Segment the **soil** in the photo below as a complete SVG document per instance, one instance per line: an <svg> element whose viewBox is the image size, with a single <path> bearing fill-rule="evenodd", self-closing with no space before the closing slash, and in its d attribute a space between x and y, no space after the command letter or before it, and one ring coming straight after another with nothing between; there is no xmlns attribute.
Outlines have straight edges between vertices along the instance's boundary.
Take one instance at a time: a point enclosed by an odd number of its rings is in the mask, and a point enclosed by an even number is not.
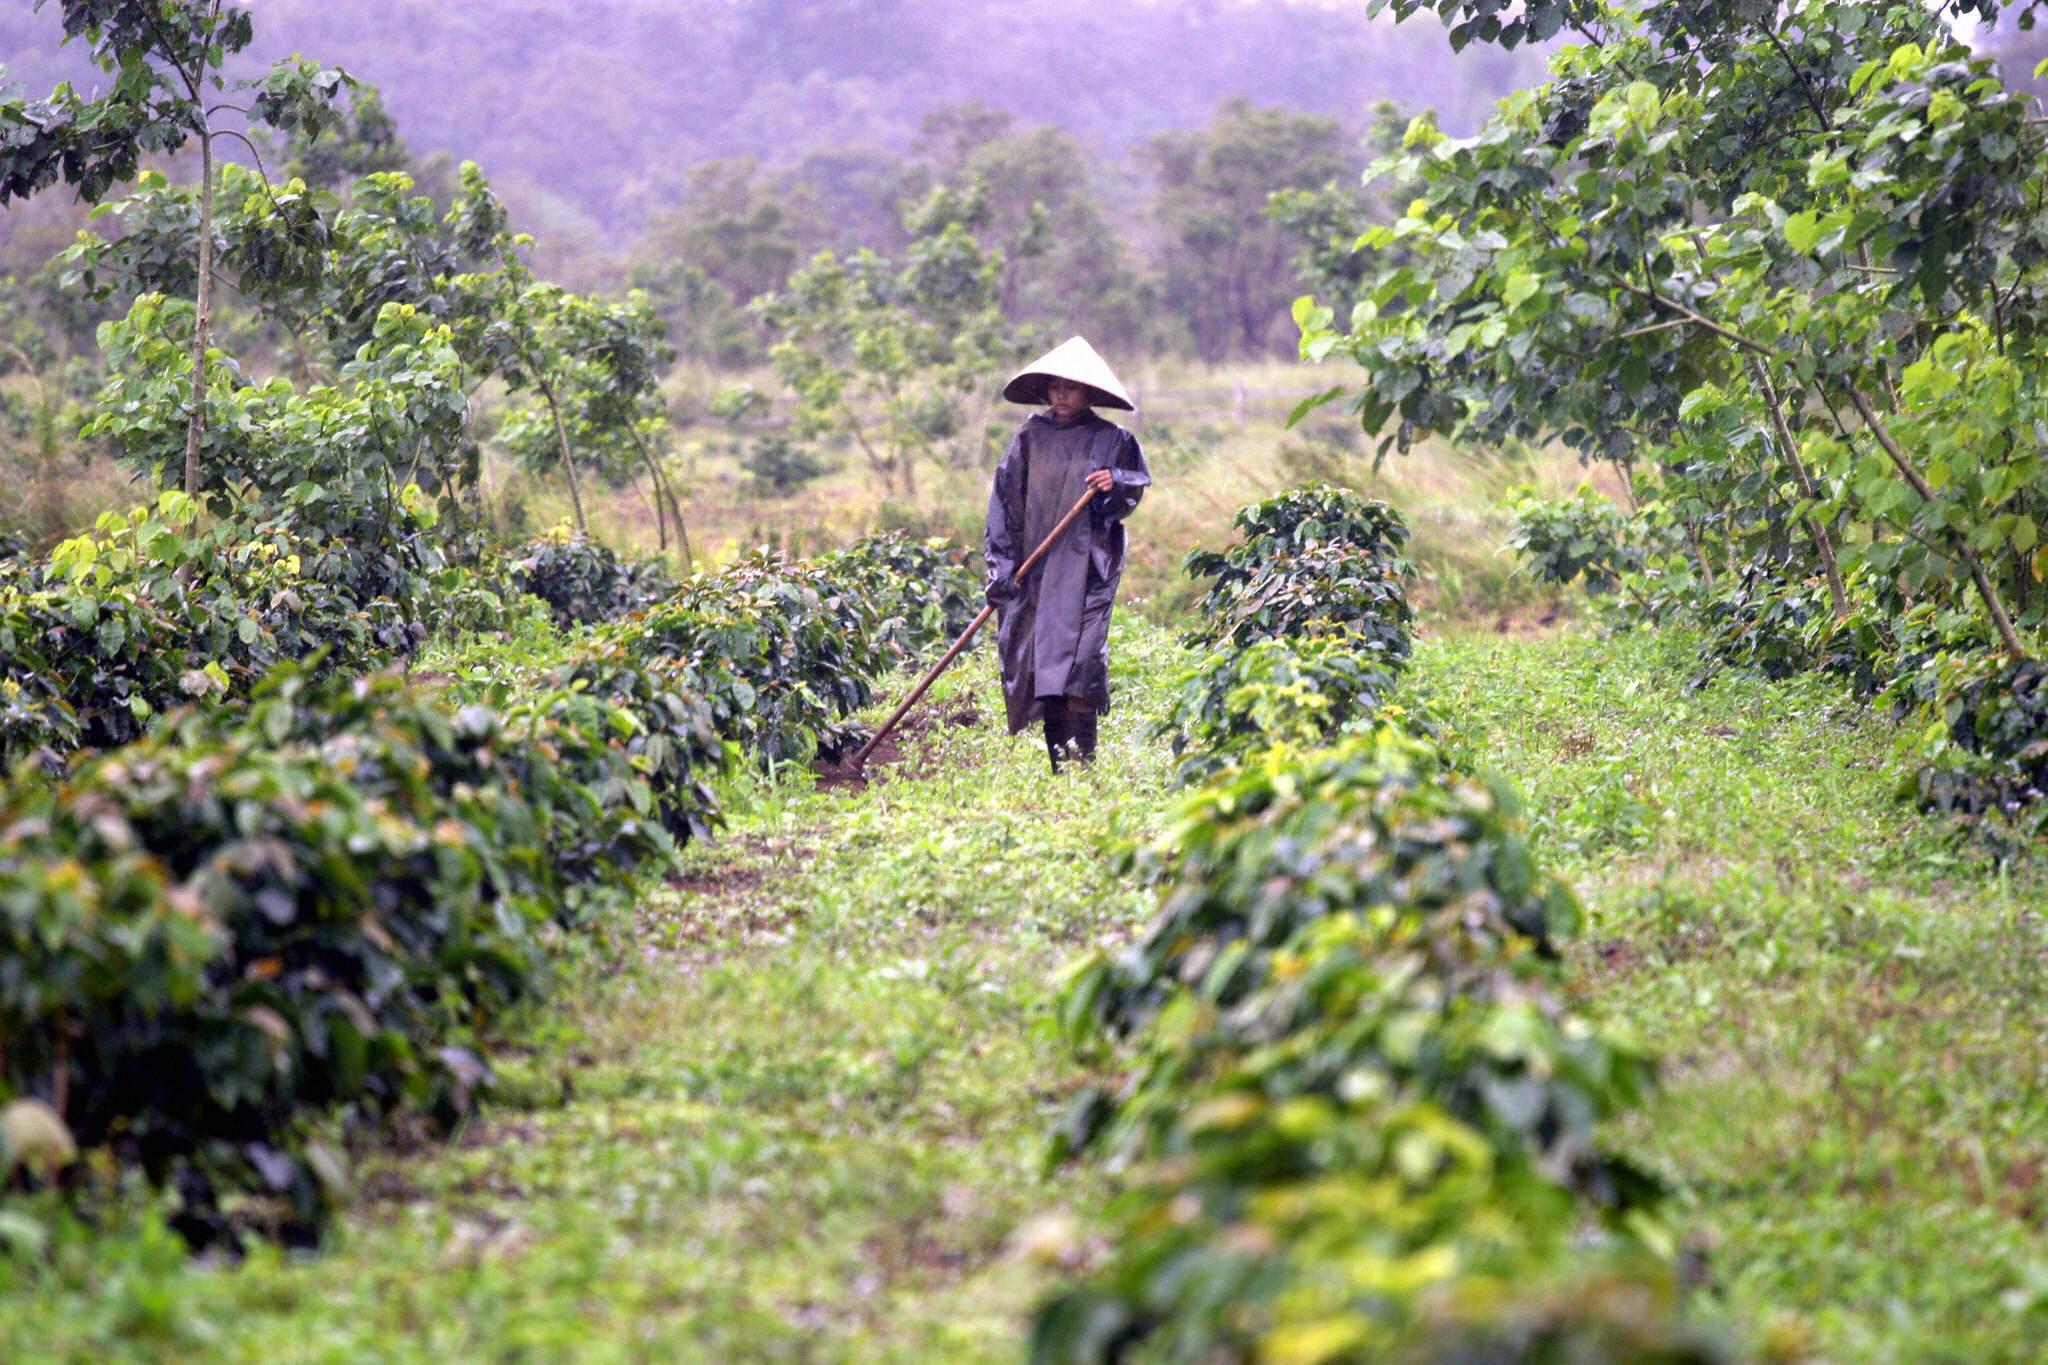
<svg viewBox="0 0 2048 1365"><path fill-rule="evenodd" d="M981 722L981 713L971 700L960 697L944 708L932 706L913 711L877 745L862 769L854 769L850 757L838 763L819 760L813 763L817 789L824 791L864 791L876 769L903 765L905 741L931 733L944 726L969 727ZM914 778L922 775L916 766L902 767L902 773Z"/></svg>

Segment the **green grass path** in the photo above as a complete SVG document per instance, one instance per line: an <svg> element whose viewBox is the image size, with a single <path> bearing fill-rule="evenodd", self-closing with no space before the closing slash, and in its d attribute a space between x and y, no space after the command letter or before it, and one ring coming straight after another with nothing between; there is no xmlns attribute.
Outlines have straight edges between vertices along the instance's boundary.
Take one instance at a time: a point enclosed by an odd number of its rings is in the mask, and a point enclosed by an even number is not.
<svg viewBox="0 0 2048 1365"><path fill-rule="evenodd" d="M1450 640L1421 646L1415 678L1526 797L1541 859L1575 886L1589 906L1588 932L1572 953L1574 983L1603 1013L1633 1022L1669 1059L1665 1095L1623 1130L1623 1141L1669 1175L1684 1197L1679 1213L1736 1316L1782 1344L1803 1343L1836 1360L2031 1362L2048 1358L2048 884L2041 865L2003 875L1891 797L1894 727L1823 678L1776 683L1729 674L1696 691L1697 643L1682 635L1614 639L1572 634L1538 641Z"/></svg>
<svg viewBox="0 0 2048 1365"><path fill-rule="evenodd" d="M968 658L915 715L902 762L865 790L813 790L808 779L741 791L726 835L690 852L686 875L653 895L621 938L621 960L597 964L540 1010L530 1051L502 1061L511 1094L449 1146L375 1163L325 1257L294 1263L267 1251L236 1272L182 1271L137 1287L168 1296L152 1356L274 1361L1015 1360L1032 1301L1056 1270L1018 1247L1020 1229L1084 1223L1102 1193L1085 1171L1042 1176L1043 1140L1075 1071L1043 1021L1055 973L1081 950L1142 920L1150 898L1113 878L1101 848L1104 834L1147 827L1165 799L1168 756L1142 739L1162 678L1182 656L1164 632L1133 622L1118 638L1119 709L1105 720L1102 759L1093 770L1053 783L1036 735L1004 736L990 652ZM91 1299L43 1302L0 1341L84 1359L138 1340L105 1286Z"/></svg>

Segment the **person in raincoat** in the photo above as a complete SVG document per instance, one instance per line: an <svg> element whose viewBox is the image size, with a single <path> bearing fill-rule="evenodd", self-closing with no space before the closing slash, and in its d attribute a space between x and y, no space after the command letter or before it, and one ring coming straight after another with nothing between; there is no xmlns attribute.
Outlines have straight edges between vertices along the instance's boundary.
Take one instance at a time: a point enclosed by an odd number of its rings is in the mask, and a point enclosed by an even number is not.
<svg viewBox="0 0 2048 1365"><path fill-rule="evenodd" d="M1075 336L1018 373L1002 391L1008 402L1048 407L1026 421L1013 438L996 471L988 508L985 550L988 572L987 599L999 612L998 645L1009 732L1013 735L1041 720L1054 773L1068 760L1091 761L1096 750L1098 717L1109 709L1108 624L1126 558L1125 521L1152 480L1136 437L1095 413L1096 407L1133 410L1134 404L1106 363L1084 339ZM1090 509L1055 543L1021 586L1011 582L1015 571L1087 490L1095 492Z"/></svg>

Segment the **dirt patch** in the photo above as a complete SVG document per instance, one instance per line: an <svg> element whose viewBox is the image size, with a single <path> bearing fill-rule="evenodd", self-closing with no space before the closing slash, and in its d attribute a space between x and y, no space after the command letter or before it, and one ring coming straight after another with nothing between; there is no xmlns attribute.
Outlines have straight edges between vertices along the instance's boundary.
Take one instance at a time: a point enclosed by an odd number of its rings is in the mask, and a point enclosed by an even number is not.
<svg viewBox="0 0 2048 1365"><path fill-rule="evenodd" d="M758 888L766 879L765 870L758 866L735 865L670 876L665 881L669 887L693 895L736 899Z"/></svg>
<svg viewBox="0 0 2048 1365"><path fill-rule="evenodd" d="M817 790L852 793L864 790L878 770L895 767L914 780L925 775L922 767L904 766L906 742L949 728L967 728L981 723L981 713L971 700L960 698L943 707L932 706L915 710L877 744L862 768L852 767L851 756L839 763L818 761L813 764Z"/></svg>

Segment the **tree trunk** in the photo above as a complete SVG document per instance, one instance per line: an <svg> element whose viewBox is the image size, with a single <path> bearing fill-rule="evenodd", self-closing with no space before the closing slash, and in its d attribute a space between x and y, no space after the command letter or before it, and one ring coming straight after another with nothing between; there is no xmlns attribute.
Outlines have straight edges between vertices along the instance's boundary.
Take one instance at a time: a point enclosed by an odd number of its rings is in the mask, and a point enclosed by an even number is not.
<svg viewBox="0 0 2048 1365"><path fill-rule="evenodd" d="M1761 360L1751 354L1750 365L1785 457L1804 498L1811 502L1818 502L1818 496L1810 475L1798 453L1777 393ZM1804 520L1825 574L1834 612L1838 620L1849 614L1832 539L1824 527L1810 511Z"/></svg>
<svg viewBox="0 0 2048 1365"><path fill-rule="evenodd" d="M656 483L658 496L665 496L668 502L670 518L674 523L685 576L694 570L694 558L687 531L686 522L679 498L665 471L638 430L629 426L629 433L640 451Z"/></svg>
<svg viewBox="0 0 2048 1365"><path fill-rule="evenodd" d="M577 530L588 535L587 520L574 465L572 449L563 419L551 385L542 379L540 386L543 397L549 409L556 433L571 496Z"/></svg>
<svg viewBox="0 0 2048 1365"><path fill-rule="evenodd" d="M629 420L627 424L628 433L638 451L649 474L651 501L656 514L659 545L660 551L665 555L667 550L666 515L663 504L663 484L661 474L649 448Z"/></svg>
<svg viewBox="0 0 2048 1365"><path fill-rule="evenodd" d="M196 312L192 347L193 361L192 391L183 470L183 487L186 495L197 498L201 479L201 452L205 430L205 407L208 389L207 374L214 268L214 239L213 163L210 130L202 127L199 138L201 157L199 255L195 302Z"/></svg>

